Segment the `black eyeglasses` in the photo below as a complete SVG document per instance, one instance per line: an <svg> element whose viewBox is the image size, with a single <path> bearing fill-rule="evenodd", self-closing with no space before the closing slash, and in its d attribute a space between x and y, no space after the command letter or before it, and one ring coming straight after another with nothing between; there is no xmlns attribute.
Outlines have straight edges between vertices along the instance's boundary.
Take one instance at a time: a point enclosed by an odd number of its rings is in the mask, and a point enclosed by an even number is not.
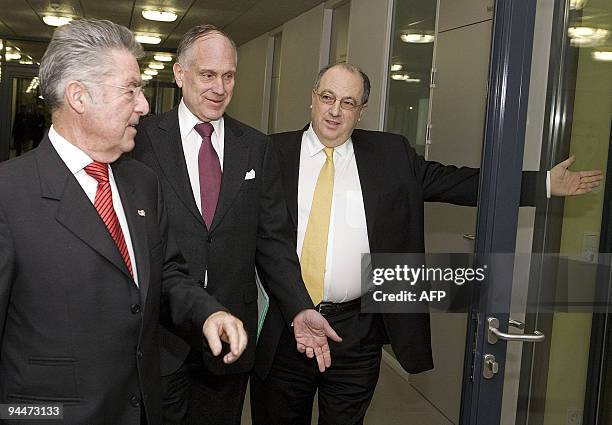
<svg viewBox="0 0 612 425"><path fill-rule="evenodd" d="M339 99L340 103L340 108L346 110L351 111L355 111L365 103L359 103L354 99L350 97L344 97ZM312 93L316 94L319 99L323 104L330 105L334 105L338 99L335 95L329 92L325 91L319 93L315 89Z"/></svg>

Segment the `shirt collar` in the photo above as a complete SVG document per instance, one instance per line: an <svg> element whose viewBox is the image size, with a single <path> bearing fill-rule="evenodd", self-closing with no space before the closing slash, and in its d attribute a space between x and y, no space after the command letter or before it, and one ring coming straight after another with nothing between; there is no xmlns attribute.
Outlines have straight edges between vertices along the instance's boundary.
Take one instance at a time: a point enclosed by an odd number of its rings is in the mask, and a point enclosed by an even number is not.
<svg viewBox="0 0 612 425"><path fill-rule="evenodd" d="M195 125L204 122L193 114L184 103L184 99L181 99L178 109L178 113L179 123L181 134L182 139L185 140L186 136L194 129ZM220 128L223 124L223 116L217 120L211 121L210 122L213 126L215 134L220 135Z"/></svg>
<svg viewBox="0 0 612 425"><path fill-rule="evenodd" d="M316 155L323 150L325 146L321 143L313 128L311 123L305 133L308 151L311 157ZM350 154L353 148L352 141L349 136L349 139L341 145L334 148L334 153L337 153L340 157L344 157Z"/></svg>
<svg viewBox="0 0 612 425"><path fill-rule="evenodd" d="M86 153L68 141L55 130L53 125L51 125L48 135L50 141L60 157L66 165L72 174L76 174L79 172L93 161Z"/></svg>

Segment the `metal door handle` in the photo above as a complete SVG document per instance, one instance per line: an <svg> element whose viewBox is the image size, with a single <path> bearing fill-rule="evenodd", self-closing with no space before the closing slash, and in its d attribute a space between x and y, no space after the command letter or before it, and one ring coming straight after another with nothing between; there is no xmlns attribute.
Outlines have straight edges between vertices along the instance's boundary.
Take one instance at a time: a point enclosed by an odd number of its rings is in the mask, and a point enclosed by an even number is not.
<svg viewBox="0 0 612 425"><path fill-rule="evenodd" d="M496 317L491 317L487 319L488 321L488 337L487 339L490 344L495 344L498 340L530 342L541 342L545 340L545 335L538 330L535 330L533 334L513 334L501 332L499 329L499 321ZM525 326L522 322L510 318L508 326L523 330Z"/></svg>

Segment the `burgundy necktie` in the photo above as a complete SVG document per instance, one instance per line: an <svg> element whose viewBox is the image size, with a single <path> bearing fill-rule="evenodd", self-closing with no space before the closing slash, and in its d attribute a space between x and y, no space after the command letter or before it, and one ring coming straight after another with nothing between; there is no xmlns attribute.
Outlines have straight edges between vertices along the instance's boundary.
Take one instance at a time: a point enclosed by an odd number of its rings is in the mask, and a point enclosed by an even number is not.
<svg viewBox="0 0 612 425"><path fill-rule="evenodd" d="M95 161L85 167L86 173L95 179L98 183L94 205L102 220L106 226L118 249L124 261L131 276L133 277L133 271L126 242L117 216L112 204L112 193L109 179L108 164Z"/></svg>
<svg viewBox="0 0 612 425"><path fill-rule="evenodd" d="M214 130L213 126L208 121L195 125L195 130L201 135L202 141L198 157L199 178L200 184L201 205L202 215L208 229L210 230L217 204L219 196L222 175L219 158L212 145L211 136Z"/></svg>

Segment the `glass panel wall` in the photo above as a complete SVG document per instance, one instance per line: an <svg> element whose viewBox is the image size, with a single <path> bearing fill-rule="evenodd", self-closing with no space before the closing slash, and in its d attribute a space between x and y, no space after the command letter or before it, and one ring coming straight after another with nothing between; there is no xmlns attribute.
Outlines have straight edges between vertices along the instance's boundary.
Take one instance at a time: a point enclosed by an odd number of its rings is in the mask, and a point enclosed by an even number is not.
<svg viewBox="0 0 612 425"><path fill-rule="evenodd" d="M532 232L532 253L559 254L558 259L532 257L531 270L526 271L526 287L512 289L525 292L526 314L519 318L517 308L513 307L513 318L526 321L526 333L538 328L547 336L543 343L509 347L504 390L504 424L541 424L545 425L610 423L611 418L603 416L611 404L610 389L599 378L605 359L603 343L612 336L604 321L596 320L607 303L600 290L607 294L609 275L603 276L595 265L598 252L611 252L610 217L612 211L605 201L612 199L612 188L609 177L606 184L589 195L539 201ZM537 143L534 155L529 156L530 148L526 145L525 168L541 152L540 169L546 169L573 154L578 158L572 169L599 169L610 175L609 158L612 112L612 3L607 0L568 0L564 2L538 2L538 13L550 13L550 20L536 20L536 35L546 25L552 28L548 38L550 62L542 75L535 75L533 65L531 87L547 88L546 92L530 91L530 125L540 126L535 119L539 112L531 109L533 96L542 96L542 119L539 131L532 132L532 142ZM545 188L545 175L538 187ZM531 232L528 225L522 231ZM539 61L534 55L533 64Z"/></svg>
<svg viewBox="0 0 612 425"><path fill-rule="evenodd" d="M424 154L428 119L430 91L430 76L434 51L434 36L437 0L405 0L395 2L394 9L394 20L391 38L391 52L389 76L387 91L387 105L385 117L385 131L401 134L406 136L419 153Z"/></svg>

